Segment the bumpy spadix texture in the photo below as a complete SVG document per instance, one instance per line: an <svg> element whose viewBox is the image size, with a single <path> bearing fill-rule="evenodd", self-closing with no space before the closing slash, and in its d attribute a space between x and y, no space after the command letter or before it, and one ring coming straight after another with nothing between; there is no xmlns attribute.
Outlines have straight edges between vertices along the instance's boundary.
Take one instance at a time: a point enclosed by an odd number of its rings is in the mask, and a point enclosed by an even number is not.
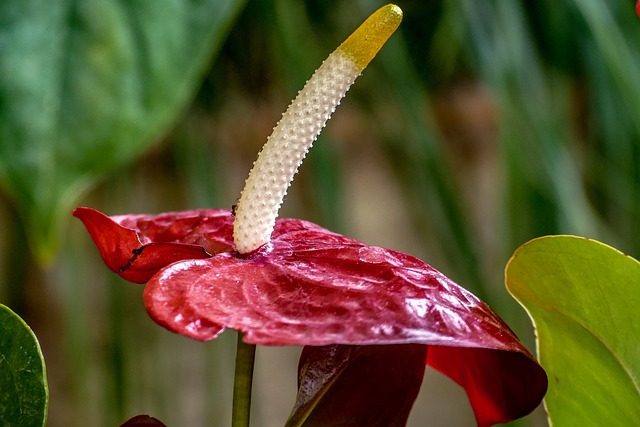
<svg viewBox="0 0 640 427"><path fill-rule="evenodd" d="M398 26L402 17L402 11L395 5L389 5L380 9L368 19L335 51L325 60L291 104L267 141L254 165L246 182L237 206L234 227L234 242L237 250L241 253L252 252L269 241L274 228L279 209L289 186L294 176L311 146L343 97L355 80Z"/></svg>
<svg viewBox="0 0 640 427"><path fill-rule="evenodd" d="M292 103L263 148L246 182L236 209L236 219L234 223L234 239L237 250L242 253L248 253L268 242L274 227L278 211L292 179L312 144L348 89L359 74L359 70L349 58L342 54L334 53L321 66Z"/></svg>

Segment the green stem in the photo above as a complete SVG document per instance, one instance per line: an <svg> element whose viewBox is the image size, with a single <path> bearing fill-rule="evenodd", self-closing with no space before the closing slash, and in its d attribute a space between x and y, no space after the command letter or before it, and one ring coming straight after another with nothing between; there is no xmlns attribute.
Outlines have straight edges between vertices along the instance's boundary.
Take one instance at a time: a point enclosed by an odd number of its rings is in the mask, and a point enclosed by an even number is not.
<svg viewBox="0 0 640 427"><path fill-rule="evenodd" d="M232 420L232 427L249 427L250 419L251 393L253 374L256 346L242 341L242 335L238 333L233 397Z"/></svg>

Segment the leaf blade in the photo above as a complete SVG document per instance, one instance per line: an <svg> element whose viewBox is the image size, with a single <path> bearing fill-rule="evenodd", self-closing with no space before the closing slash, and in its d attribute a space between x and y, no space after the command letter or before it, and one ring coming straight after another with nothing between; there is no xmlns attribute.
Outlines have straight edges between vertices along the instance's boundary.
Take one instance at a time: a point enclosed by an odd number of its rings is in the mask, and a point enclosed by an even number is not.
<svg viewBox="0 0 640 427"><path fill-rule="evenodd" d="M0 420L9 425L18 425L28 427L44 426L46 422L48 405L48 391L45 362L37 339L29 327L20 317L7 307L0 303Z"/></svg>
<svg viewBox="0 0 640 427"><path fill-rule="evenodd" d="M548 372L550 380L549 390L545 402L549 416L555 425L596 425L601 424L634 425L640 422L640 355L637 342L640 331L634 311L640 304L640 262L600 242L573 236L553 236L533 240L517 250L507 266L506 275L507 289L527 309L537 328L540 361Z"/></svg>

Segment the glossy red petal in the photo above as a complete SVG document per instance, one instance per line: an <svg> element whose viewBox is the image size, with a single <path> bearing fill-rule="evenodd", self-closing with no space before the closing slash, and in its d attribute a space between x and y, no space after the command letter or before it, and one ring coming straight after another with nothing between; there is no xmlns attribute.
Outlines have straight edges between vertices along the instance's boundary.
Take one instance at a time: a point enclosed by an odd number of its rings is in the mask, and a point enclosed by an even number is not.
<svg viewBox="0 0 640 427"><path fill-rule="evenodd" d="M476 417L479 427L489 426L510 421L526 415L536 408L545 394L547 387L547 378L545 372L525 350L517 351L501 351L483 348L465 348L434 346L429 348L427 361L430 366L451 378L465 389Z"/></svg>
<svg viewBox="0 0 640 427"><path fill-rule="evenodd" d="M144 292L145 305L152 318L172 331L200 340L212 339L225 327L245 332L245 341L256 344L281 345L309 345L350 344L354 345L415 343L432 346L427 362L462 385L468 394L481 426L510 420L528 413L539 404L546 390L547 380L544 371L508 327L488 306L425 263L408 255L377 247L367 246L304 221L286 219L278 221L270 244L245 257L229 251L208 259L183 261L168 266L150 280Z"/></svg>
<svg viewBox="0 0 640 427"><path fill-rule="evenodd" d="M110 217L94 209L82 207L73 210L73 215L82 221L98 248L102 258L109 268L127 280L137 283L145 283L160 269L179 260L208 258L213 254L231 250L233 246L231 235L233 219L229 210L205 210L189 211L156 215L127 215Z"/></svg>
<svg viewBox="0 0 640 427"><path fill-rule="evenodd" d="M84 222L109 267L127 279L144 282L156 272L145 289L144 298L148 312L157 322L171 330L199 340L213 339L226 327L244 331L246 341L259 344L331 345L405 344L410 343L431 345L427 363L453 379L466 389L480 426L507 421L526 414L536 407L545 393L547 382L545 373L502 320L477 298L422 261L402 253L365 245L305 221L286 219L278 221L270 244L247 256L241 256L232 250L232 216L228 210L205 210L155 215L130 215L110 218L92 209L80 208L73 213Z"/></svg>
<svg viewBox="0 0 640 427"><path fill-rule="evenodd" d="M416 398L423 380L427 350L427 346L415 344L402 344L383 346L359 346L337 345L317 347L305 347L301 355L298 371L298 393L294 408L286 426L339 426L400 427L405 426L412 406Z"/></svg>
<svg viewBox="0 0 640 427"><path fill-rule="evenodd" d="M405 254L362 244L301 220L287 219L278 221L270 244L244 258L231 251L208 259L177 262L165 268L150 280L145 290L145 301L151 316L177 333L190 333L183 330L184 324L174 324L176 314L189 310L196 318L244 332L246 342L271 345L386 344L414 342L436 345L478 346L510 350L515 337L498 316L474 296L422 261ZM209 337L196 334L190 336L204 340Z"/></svg>

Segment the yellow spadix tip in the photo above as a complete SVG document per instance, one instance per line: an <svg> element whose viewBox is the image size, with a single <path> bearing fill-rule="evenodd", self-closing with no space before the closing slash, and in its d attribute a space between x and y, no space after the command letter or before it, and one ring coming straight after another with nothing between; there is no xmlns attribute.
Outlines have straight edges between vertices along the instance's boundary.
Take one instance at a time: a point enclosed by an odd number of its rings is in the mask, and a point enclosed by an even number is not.
<svg viewBox="0 0 640 427"><path fill-rule="evenodd" d="M392 3L382 7L375 12L354 32L338 47L337 51L341 52L351 58L360 71L364 70L369 63L375 56L384 44L395 31L398 27L402 19L403 14L401 9Z"/></svg>

